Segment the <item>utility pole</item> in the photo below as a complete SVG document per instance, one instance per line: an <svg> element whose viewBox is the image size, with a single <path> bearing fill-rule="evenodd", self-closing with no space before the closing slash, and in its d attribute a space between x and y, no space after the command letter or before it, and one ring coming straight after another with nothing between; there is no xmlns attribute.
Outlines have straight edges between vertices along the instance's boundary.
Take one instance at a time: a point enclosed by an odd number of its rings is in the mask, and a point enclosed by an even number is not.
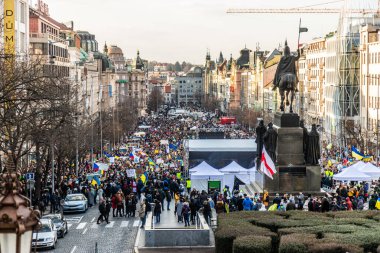
<svg viewBox="0 0 380 253"><path fill-rule="evenodd" d="M75 78L76 84L76 150L75 165L75 169L76 177L78 178L79 154L79 142L78 137L79 139L78 122L78 116L79 118L78 109L78 87L79 89L78 80L78 71L77 66L78 68L78 63L76 63L76 74Z"/></svg>

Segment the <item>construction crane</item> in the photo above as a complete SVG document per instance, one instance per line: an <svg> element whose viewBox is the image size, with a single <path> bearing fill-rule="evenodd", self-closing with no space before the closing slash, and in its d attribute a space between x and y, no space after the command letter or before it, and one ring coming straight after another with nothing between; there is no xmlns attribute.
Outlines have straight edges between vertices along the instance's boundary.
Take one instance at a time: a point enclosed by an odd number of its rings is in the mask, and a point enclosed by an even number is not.
<svg viewBox="0 0 380 253"><path fill-rule="evenodd" d="M287 14L308 13L308 14L313 13L334 14L338 14L342 12L342 8L309 8L312 7L319 6L334 3L340 2L344 2L346 0L337 0L333 1L306 6L302 7L290 8L244 8L246 9L238 8L231 8L227 10L227 14L235 13L246 14L255 13L259 14L268 13ZM379 10L375 10L371 9L361 9L350 9L349 12L356 14L368 14L379 13ZM380 0L377 0L378 5L378 9L380 8Z"/></svg>
<svg viewBox="0 0 380 253"><path fill-rule="evenodd" d="M338 14L342 12L342 9L326 8L319 9L313 8L281 8L269 9L249 8L247 9L228 9L227 12L228 14L235 13L245 14L256 13L260 14L267 13L291 14L298 13L317 13L334 14L338 13ZM352 13L361 14L365 14L376 13L379 11L375 10L365 9L364 10L360 9L351 9L350 12Z"/></svg>

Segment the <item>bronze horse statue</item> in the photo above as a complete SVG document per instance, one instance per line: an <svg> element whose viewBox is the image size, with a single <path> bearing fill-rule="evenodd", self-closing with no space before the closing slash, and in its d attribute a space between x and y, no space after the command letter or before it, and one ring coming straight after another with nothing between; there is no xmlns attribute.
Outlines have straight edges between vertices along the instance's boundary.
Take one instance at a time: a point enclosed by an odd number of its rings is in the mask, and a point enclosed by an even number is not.
<svg viewBox="0 0 380 253"><path fill-rule="evenodd" d="M290 49L287 44L287 41L285 41L284 55L282 57L277 67L277 68L274 80L274 85L273 90L279 89L281 100L280 110L283 112L285 111L285 97L286 99L286 106L290 106L289 111L291 113L293 113L293 104L295 96L294 95L297 90L297 86L298 80L296 72L296 66L295 64L298 60L300 56L300 52L298 49L298 55L294 56L290 54ZM288 99L290 94L290 100Z"/></svg>

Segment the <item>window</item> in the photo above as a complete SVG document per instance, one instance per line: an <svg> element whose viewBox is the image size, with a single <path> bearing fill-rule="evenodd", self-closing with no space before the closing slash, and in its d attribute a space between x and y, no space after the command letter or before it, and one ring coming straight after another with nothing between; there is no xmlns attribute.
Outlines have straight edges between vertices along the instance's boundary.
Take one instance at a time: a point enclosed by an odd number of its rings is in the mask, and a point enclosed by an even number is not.
<svg viewBox="0 0 380 253"><path fill-rule="evenodd" d="M20 32L20 50L21 52L25 52L25 33Z"/></svg>
<svg viewBox="0 0 380 253"><path fill-rule="evenodd" d="M25 13L26 15L25 11L26 13L25 8L25 3L21 2L20 5L20 22L23 24L25 24L25 15L26 17Z"/></svg>

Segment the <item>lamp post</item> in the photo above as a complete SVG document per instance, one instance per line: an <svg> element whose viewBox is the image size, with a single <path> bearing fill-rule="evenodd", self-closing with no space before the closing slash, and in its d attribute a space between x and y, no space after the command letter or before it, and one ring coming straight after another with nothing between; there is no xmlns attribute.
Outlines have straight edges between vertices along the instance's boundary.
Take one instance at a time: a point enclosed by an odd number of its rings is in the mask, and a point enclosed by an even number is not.
<svg viewBox="0 0 380 253"><path fill-rule="evenodd" d="M37 210L33 210L30 206L30 200L26 197L20 194L18 190L22 188L18 179L19 175L16 173L16 169L13 161L11 155L8 155L8 160L6 166L6 171L1 176L0 208L0 252L9 253L31 253L32 232L37 228L39 222L40 212Z"/></svg>

